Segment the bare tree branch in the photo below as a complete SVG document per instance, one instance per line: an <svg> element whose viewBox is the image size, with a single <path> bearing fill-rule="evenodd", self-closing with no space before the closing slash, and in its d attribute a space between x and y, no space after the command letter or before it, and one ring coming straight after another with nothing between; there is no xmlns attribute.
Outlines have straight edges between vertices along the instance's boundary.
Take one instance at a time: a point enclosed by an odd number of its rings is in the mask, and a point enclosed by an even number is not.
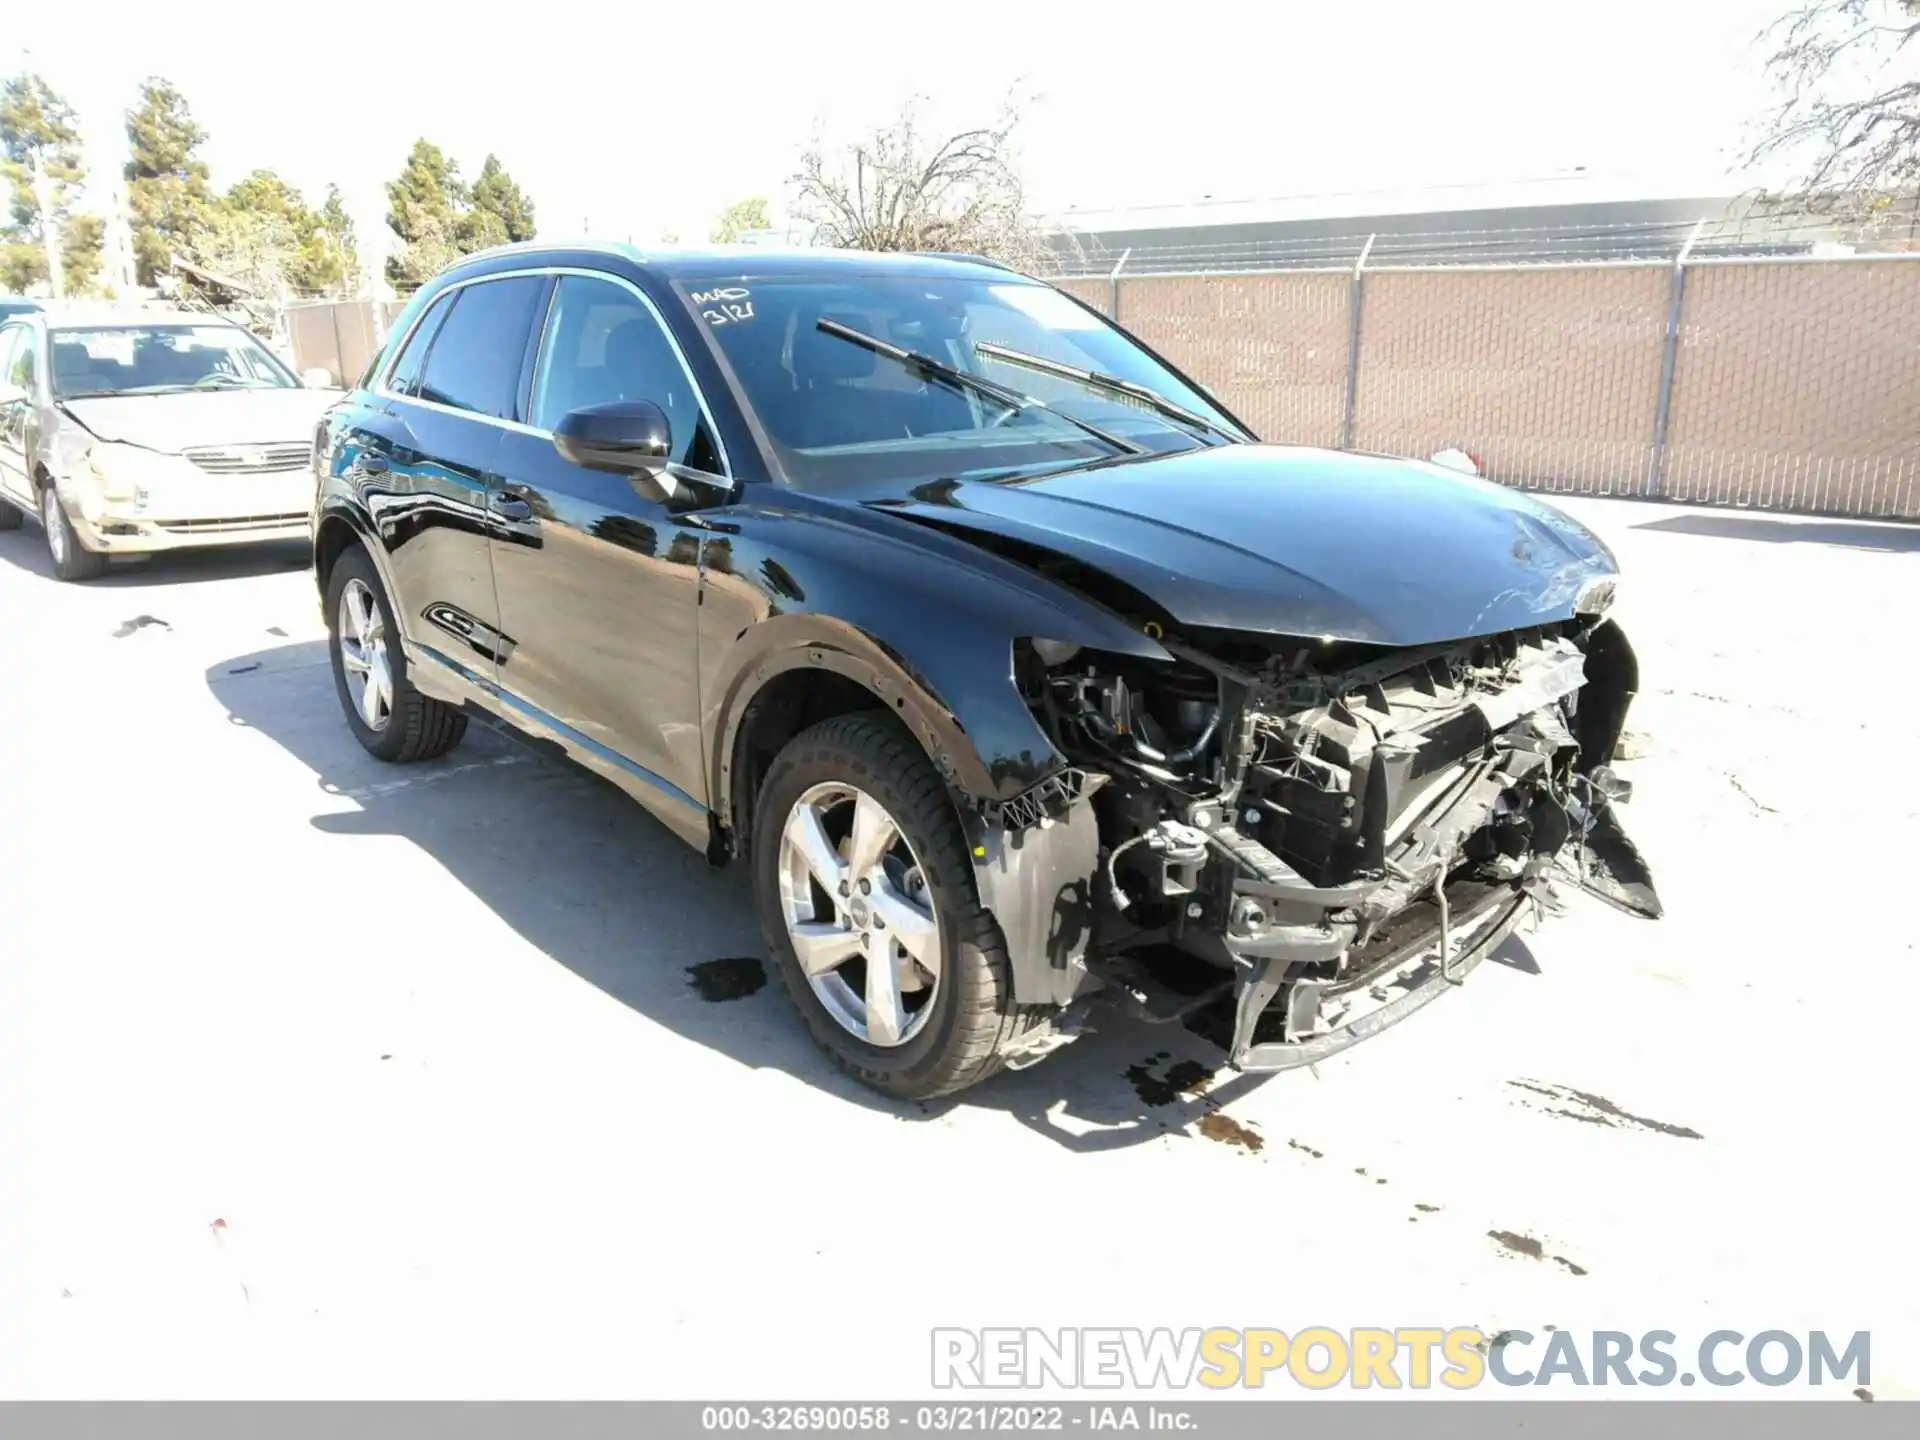
<svg viewBox="0 0 1920 1440"><path fill-rule="evenodd" d="M849 248L897 251L952 251L985 255L1030 272L1054 268L1054 257L1026 206L1012 139L1019 122L1019 109L1011 100L996 124L958 132L931 146L922 143L917 102L910 102L895 121L834 154L818 135L802 157L792 183L796 191L794 214L813 226L815 242Z"/></svg>
<svg viewBox="0 0 1920 1440"><path fill-rule="evenodd" d="M1822 209L1876 210L1920 185L1920 43L1920 0L1804 0L1762 34L1774 47L1766 64L1781 98L1748 156L1750 164L1783 159L1797 169L1796 198Z"/></svg>

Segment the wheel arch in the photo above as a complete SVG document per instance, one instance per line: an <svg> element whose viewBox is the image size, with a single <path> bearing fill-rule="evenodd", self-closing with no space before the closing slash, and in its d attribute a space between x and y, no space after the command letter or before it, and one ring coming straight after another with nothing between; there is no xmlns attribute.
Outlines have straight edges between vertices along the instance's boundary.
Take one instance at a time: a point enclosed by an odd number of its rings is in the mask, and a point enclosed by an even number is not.
<svg viewBox="0 0 1920 1440"><path fill-rule="evenodd" d="M320 508L315 518L312 557L312 571L319 600L324 603L332 571L345 551L356 543L366 552L392 607L404 641L410 643L412 634L407 614L390 569L384 546L379 543L371 520L354 505L339 497L330 497Z"/></svg>
<svg viewBox="0 0 1920 1440"><path fill-rule="evenodd" d="M789 740L814 724L842 714L869 712L889 714L914 740L951 788L968 789L967 779L984 778L987 769L954 714L931 688L872 638L843 623L798 614L766 622L765 628L784 631L787 643L769 643L751 663L740 665L718 701L709 774L716 859L746 856L754 806L768 766Z"/></svg>
<svg viewBox="0 0 1920 1440"><path fill-rule="evenodd" d="M315 529L313 544L313 568L317 587L323 598L334 566L349 546L364 541L360 529L340 511L323 515Z"/></svg>

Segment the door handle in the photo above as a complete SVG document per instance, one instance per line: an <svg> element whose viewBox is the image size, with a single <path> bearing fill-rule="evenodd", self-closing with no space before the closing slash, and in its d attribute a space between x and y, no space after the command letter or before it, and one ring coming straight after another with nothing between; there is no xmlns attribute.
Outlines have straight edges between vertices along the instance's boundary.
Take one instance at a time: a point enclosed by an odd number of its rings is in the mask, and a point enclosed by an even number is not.
<svg viewBox="0 0 1920 1440"><path fill-rule="evenodd" d="M494 514L505 520L522 522L532 519L534 509L526 498L510 492L497 491L490 494L487 508Z"/></svg>

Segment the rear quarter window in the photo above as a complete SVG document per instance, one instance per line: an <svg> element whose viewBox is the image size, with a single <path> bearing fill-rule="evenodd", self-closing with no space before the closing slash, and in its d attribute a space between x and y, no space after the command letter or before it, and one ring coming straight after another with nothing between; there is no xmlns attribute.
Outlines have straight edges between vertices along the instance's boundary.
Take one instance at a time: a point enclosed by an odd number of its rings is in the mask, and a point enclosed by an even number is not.
<svg viewBox="0 0 1920 1440"><path fill-rule="evenodd" d="M416 392L421 370L435 334L446 317L457 292L447 292L432 302L425 314L403 342L403 346L388 377L388 388L397 394L410 395Z"/></svg>

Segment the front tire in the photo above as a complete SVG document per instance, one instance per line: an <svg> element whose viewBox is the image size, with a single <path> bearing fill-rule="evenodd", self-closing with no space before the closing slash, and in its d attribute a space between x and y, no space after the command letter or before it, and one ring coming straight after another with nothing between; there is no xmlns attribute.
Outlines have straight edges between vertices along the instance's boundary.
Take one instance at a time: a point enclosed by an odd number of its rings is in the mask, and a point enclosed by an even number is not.
<svg viewBox="0 0 1920 1440"><path fill-rule="evenodd" d="M341 554L329 575L325 606L329 627L329 650L337 693L349 725L362 746L375 757L391 763L405 763L437 757L456 746L465 733L468 718L456 708L424 695L411 685L398 627L376 570L364 550L356 546Z"/></svg>
<svg viewBox="0 0 1920 1440"><path fill-rule="evenodd" d="M977 900L963 831L939 776L912 737L887 716L854 714L826 720L791 740L772 765L758 799L751 851L756 900L765 937L787 990L816 1042L837 1064L874 1089L898 1098L924 1099L964 1089L997 1073L1015 1043L1045 1021L1047 1011L1015 1004L1006 948L997 923Z"/></svg>
<svg viewBox="0 0 1920 1440"><path fill-rule="evenodd" d="M82 582L97 578L107 570L107 555L85 549L67 517L54 485L48 482L41 491L41 518L47 546L55 577L64 582Z"/></svg>

